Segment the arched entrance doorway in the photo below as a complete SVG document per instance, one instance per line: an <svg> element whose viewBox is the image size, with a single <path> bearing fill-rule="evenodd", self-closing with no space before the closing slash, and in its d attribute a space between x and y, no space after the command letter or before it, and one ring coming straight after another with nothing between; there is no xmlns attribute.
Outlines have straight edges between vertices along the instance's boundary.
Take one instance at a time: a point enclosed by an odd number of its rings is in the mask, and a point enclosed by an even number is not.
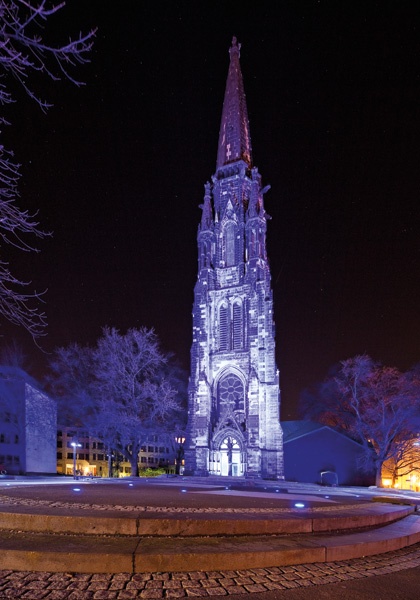
<svg viewBox="0 0 420 600"><path fill-rule="evenodd" d="M241 460L241 448L236 438L230 435L224 438L220 446L220 468L222 476L239 476L243 474Z"/></svg>
<svg viewBox="0 0 420 600"><path fill-rule="evenodd" d="M209 472L214 475L224 476L239 477L245 475L245 458L244 441L239 431L236 431L229 426L219 431L212 443L212 448L210 452L210 457Z"/></svg>
<svg viewBox="0 0 420 600"><path fill-rule="evenodd" d="M212 437L210 441L209 473L216 475L230 477L245 476L246 460L245 414L244 410L245 400L245 391L244 380L235 372L230 371L223 374L217 384L213 418L214 427Z"/></svg>

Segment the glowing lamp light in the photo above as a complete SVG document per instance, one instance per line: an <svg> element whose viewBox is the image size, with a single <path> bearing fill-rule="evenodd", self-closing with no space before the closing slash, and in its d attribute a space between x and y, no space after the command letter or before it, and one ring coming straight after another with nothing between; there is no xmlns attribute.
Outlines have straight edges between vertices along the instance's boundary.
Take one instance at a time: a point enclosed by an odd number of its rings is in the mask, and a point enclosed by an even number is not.
<svg viewBox="0 0 420 600"><path fill-rule="evenodd" d="M183 493L187 492L187 490L185 489L181 489L182 494Z"/></svg>
<svg viewBox="0 0 420 600"><path fill-rule="evenodd" d="M77 453L77 449L78 447L82 447L82 444L76 441L72 441L70 445L72 446L73 450L73 479L78 479L78 475L76 473L76 465Z"/></svg>
<svg viewBox="0 0 420 600"><path fill-rule="evenodd" d="M127 484L130 486L128 487L133 487L134 484L132 483Z"/></svg>
<svg viewBox="0 0 420 600"><path fill-rule="evenodd" d="M295 503L294 507L295 506L297 508L304 508L305 506L305 504L303 503Z"/></svg>
<svg viewBox="0 0 420 600"><path fill-rule="evenodd" d="M73 488L73 491L78 492L82 491L81 490L81 488Z"/></svg>

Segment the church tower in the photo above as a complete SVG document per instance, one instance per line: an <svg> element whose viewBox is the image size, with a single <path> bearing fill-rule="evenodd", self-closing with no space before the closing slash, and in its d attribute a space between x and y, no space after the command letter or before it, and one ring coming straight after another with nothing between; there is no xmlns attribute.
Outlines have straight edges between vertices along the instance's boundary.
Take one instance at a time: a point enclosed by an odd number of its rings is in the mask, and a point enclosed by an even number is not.
<svg viewBox="0 0 420 600"><path fill-rule="evenodd" d="M248 116L240 63L240 46L233 37L219 137L216 170L211 183L206 183L200 223L198 229L198 276L194 291L193 318L193 335L189 389L187 434L185 446L185 474L205 476L210 475L256 477L275 479L283 479L283 448L280 412L279 374L275 360L275 337L270 269L266 250L267 214L264 207L264 195L270 187L262 188L261 177L253 162Z"/></svg>

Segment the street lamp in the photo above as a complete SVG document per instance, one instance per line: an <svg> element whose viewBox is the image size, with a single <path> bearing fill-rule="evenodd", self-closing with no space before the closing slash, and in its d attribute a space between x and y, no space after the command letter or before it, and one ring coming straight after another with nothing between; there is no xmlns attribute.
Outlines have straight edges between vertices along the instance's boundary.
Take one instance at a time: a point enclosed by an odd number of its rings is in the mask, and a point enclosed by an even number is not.
<svg viewBox="0 0 420 600"><path fill-rule="evenodd" d="M73 478L76 479L77 479L76 474L76 465L77 451L77 447L81 447L82 445L83 444L74 441L70 443L73 448Z"/></svg>
<svg viewBox="0 0 420 600"><path fill-rule="evenodd" d="M175 437L175 441L177 442L178 446L178 448L176 454L176 467L175 472L178 476L180 473L180 469L184 455L184 451L183 444L184 443L186 438L184 437Z"/></svg>

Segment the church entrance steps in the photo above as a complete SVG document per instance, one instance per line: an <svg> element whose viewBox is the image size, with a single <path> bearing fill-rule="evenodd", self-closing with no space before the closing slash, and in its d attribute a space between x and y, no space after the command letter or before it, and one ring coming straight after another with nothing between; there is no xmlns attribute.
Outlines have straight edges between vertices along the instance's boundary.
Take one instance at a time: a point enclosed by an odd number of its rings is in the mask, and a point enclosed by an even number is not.
<svg viewBox="0 0 420 600"><path fill-rule="evenodd" d="M0 514L0 562L2 569L59 572L102 573L182 572L258 568L343 560L391 551L420 542L420 516L414 507L375 502L336 508L317 514L273 513L252 515L244 513L196 514L191 519L188 513L167 517L164 513L147 517L98 515L98 511L85 510L83 515L58 513L58 509L43 514L39 510L3 510Z"/></svg>

